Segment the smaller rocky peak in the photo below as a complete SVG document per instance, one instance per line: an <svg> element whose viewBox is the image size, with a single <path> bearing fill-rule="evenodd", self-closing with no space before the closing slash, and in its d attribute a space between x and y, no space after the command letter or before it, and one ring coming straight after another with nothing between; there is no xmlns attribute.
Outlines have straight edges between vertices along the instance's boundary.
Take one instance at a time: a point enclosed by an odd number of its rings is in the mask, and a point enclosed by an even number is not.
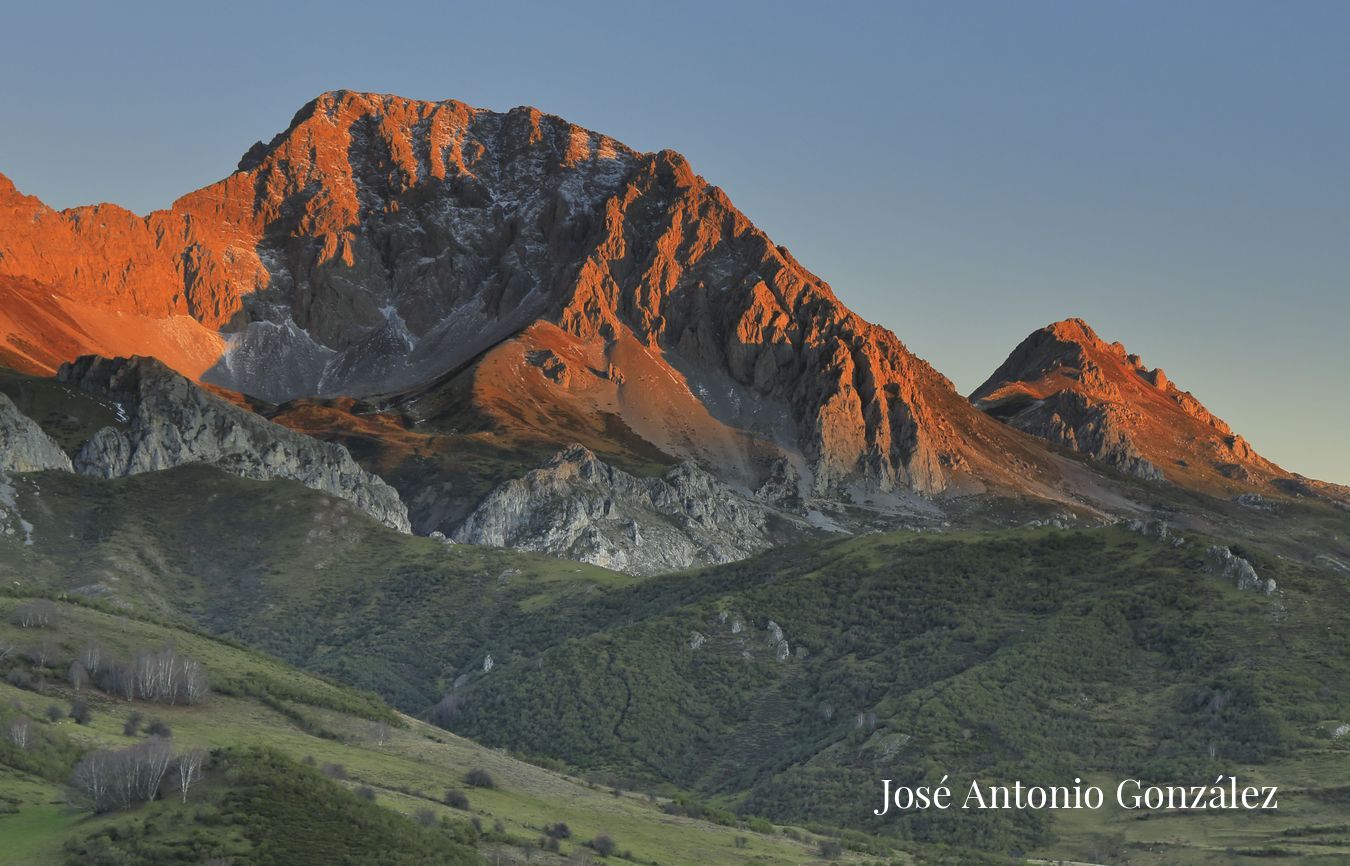
<svg viewBox="0 0 1350 866"><path fill-rule="evenodd" d="M1070 317L1037 330L1026 337L994 372L970 397L978 403L992 396L1012 383L1029 383L1057 373L1079 380L1090 387L1101 384L1100 365L1092 358L1095 352L1104 352L1113 358L1121 358L1120 354L1103 342L1085 321Z"/></svg>
<svg viewBox="0 0 1350 866"><path fill-rule="evenodd" d="M1106 344L1086 322L1072 318L1050 324L1025 337L993 375L970 396L975 405L992 416L1023 431L1084 454L1145 480L1165 479L1233 495L1229 481L1253 486L1284 472L1259 456L1247 443L1189 393L1178 388L1161 367L1149 368L1139 355L1130 353L1120 343Z"/></svg>

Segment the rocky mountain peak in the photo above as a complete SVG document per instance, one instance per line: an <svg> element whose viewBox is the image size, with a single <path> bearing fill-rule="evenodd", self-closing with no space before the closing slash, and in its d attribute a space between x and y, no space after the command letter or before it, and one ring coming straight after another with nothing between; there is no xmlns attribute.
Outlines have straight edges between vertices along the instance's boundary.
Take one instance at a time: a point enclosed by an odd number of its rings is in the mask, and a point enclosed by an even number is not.
<svg viewBox="0 0 1350 866"><path fill-rule="evenodd" d="M987 381L970 396L975 405L1015 427L1111 464L1126 473L1153 480L1164 478L1211 488L1267 483L1290 475L1260 456L1221 419L1209 412L1194 396L1175 385L1161 368L1150 368L1118 342L1106 343L1086 322L1073 317L1041 328L1024 339Z"/></svg>
<svg viewBox="0 0 1350 866"><path fill-rule="evenodd" d="M308 103L273 141L249 148L237 172L146 217L90 208L54 213L31 201L0 213L0 276L32 282L32 327L58 331L78 346L81 333L113 332L82 350L159 356L191 376L276 403L299 397L367 396L405 392L465 368L476 378L486 358L548 325L604 380L559 375L545 399L573 403L584 390L635 433L675 459L695 459L752 488L765 481L763 467L791 459L809 490L915 491L931 494L1001 488L1021 489L1047 475L1045 463L956 395L950 383L885 330L866 323L841 305L828 285L772 241L674 151L643 153L533 108L494 113L451 100L432 102L335 90ZM525 374L517 365L486 385L507 419L523 414L500 384ZM37 370L51 361L33 355L19 327L11 352ZM73 325L42 317L47 296L75 311ZM135 340L121 338L124 321L170 323L139 327ZM90 309L121 318L116 329L92 320Z"/></svg>

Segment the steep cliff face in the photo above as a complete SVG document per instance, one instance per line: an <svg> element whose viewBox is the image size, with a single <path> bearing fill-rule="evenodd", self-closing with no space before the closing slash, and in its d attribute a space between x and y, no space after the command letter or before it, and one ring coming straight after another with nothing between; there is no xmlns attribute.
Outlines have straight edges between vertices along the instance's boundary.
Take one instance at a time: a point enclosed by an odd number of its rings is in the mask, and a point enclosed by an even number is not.
<svg viewBox="0 0 1350 866"><path fill-rule="evenodd" d="M771 545L770 513L766 507L739 494L694 464L682 463L660 477L638 478L604 463L584 447L576 446L564 450L540 467L493 490L460 525L453 537L457 542L508 547L552 554L635 574L655 574L701 565L740 560Z"/></svg>
<svg viewBox="0 0 1350 866"><path fill-rule="evenodd" d="M49 437L36 422L21 412L8 395L0 392L0 544L14 542L30 546L33 541L33 526L19 511L17 490L9 473L23 473L47 470L72 471L71 460L53 439Z"/></svg>
<svg viewBox="0 0 1350 866"><path fill-rule="evenodd" d="M1031 333L971 398L975 406L1019 429L1098 459L1140 479L1172 481L1213 491L1275 483L1294 477L1255 452L1248 443L1191 395L1171 382L1161 368L1150 369L1118 343L1106 344L1083 320L1068 319Z"/></svg>
<svg viewBox="0 0 1350 866"><path fill-rule="evenodd" d="M114 405L118 423L101 428L83 444L73 462L75 470L86 475L109 478L166 469L190 463L207 463L239 476L258 480L289 479L349 501L394 529L409 532L407 510L392 487L359 467L343 447L315 440L270 422L203 390L152 358L107 359L87 355L59 369L59 379Z"/></svg>
<svg viewBox="0 0 1350 866"><path fill-rule="evenodd" d="M596 391L625 426L675 459L696 459L751 485L763 480L766 465L791 460L807 493L915 491L934 494L1053 483L1053 469L1019 438L972 409L943 378L887 331L864 322L673 152L637 153L608 138L528 108L498 114L454 102L420 102L387 96L335 91L309 103L274 141L252 147L233 175L143 219L108 205L57 213L0 185L0 275L49 288L78 305L102 306L138 320L195 322L191 358L165 359L191 375L275 402L298 396L390 395L462 368L502 419L520 415L507 378L480 376L484 362L519 356L549 377L550 400L563 403L597 379ZM549 328L584 365L567 369L543 357L537 329ZM184 340L147 334L145 352L172 354ZM203 368L213 334L223 334L216 358Z"/></svg>
<svg viewBox="0 0 1350 866"><path fill-rule="evenodd" d="M52 469L72 472L71 460L55 441L48 436L35 421L24 415L6 394L0 392L0 473L7 472L25 473Z"/></svg>

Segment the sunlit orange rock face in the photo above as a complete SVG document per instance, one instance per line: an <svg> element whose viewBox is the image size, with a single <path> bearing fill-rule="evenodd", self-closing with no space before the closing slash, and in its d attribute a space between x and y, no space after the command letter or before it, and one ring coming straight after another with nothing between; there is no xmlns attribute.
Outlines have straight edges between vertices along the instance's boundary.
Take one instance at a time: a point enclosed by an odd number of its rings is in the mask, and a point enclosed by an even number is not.
<svg viewBox="0 0 1350 866"><path fill-rule="evenodd" d="M1258 454L1222 420L1210 413L1197 399L1171 382L1161 368L1151 369L1119 343L1106 343L1081 319L1069 319L1052 324L1029 335L990 378L971 395L976 405L1019 429L1107 463L1128 474L1151 480L1164 479L1214 492L1238 490L1294 477Z"/></svg>
<svg viewBox="0 0 1350 866"><path fill-rule="evenodd" d="M479 408L506 423L547 425L568 412L604 412L665 453L711 462L752 485L774 464L806 489L943 492L1054 484L1053 463L1019 435L972 408L944 378L887 332L852 315L822 282L776 245L674 152L644 153L530 108L497 114L454 102L422 102L378 95L334 91L303 107L284 133L249 150L234 174L143 218L108 204L56 213L0 178L0 278L4 278L5 352L11 363L43 370L84 351L153 354L193 377L275 402L301 397L368 396L406 391L460 369Z"/></svg>

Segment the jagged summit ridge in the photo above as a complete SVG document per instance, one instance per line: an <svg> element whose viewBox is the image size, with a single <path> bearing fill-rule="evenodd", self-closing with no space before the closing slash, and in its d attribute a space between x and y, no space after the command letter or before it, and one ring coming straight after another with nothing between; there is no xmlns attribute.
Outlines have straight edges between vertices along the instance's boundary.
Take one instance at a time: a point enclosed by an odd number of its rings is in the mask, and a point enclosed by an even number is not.
<svg viewBox="0 0 1350 866"><path fill-rule="evenodd" d="M858 484L871 491L913 490L927 494L1040 484L1047 467L1026 445L970 408L946 380L885 330L866 323L841 305L828 286L775 244L675 152L643 153L534 109L491 112L453 101L427 102L337 90L312 101L271 143L250 148L234 174L144 218L105 205L57 213L13 192L0 209L0 276L33 281L85 305L158 322L173 317L195 323L207 348L219 337L219 357L188 372L204 380L276 402L302 396L377 395L408 389L470 364L540 321L557 327L615 381L615 411L625 424L678 459L700 459L752 486L763 481L763 465L791 460L806 490L819 493ZM670 432L697 416L698 436ZM719 441L715 456L689 442ZM160 340L167 352L184 341L177 336Z"/></svg>

